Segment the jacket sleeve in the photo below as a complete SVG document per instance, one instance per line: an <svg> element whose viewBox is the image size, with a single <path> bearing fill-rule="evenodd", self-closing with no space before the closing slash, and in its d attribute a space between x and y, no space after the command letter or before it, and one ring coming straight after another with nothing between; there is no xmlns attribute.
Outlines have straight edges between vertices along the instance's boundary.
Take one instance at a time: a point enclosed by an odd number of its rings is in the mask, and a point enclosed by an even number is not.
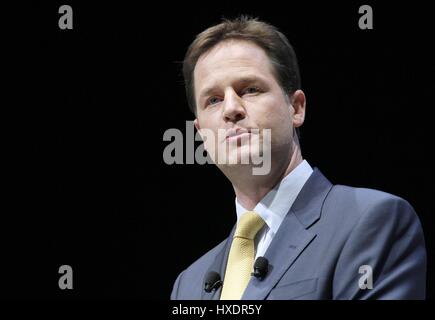
<svg viewBox="0 0 435 320"><path fill-rule="evenodd" d="M394 196L390 196L368 207L354 226L342 249L338 258L334 274L333 285L333 299L425 299L426 281L426 252L423 233L418 217L409 203L402 199Z"/></svg>

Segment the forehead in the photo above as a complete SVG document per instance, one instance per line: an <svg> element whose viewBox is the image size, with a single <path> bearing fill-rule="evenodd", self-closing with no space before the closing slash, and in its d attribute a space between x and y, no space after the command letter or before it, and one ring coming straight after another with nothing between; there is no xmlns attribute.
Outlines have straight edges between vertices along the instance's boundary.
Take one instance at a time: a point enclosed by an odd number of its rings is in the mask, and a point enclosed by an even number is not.
<svg viewBox="0 0 435 320"><path fill-rule="evenodd" d="M194 71L195 87L197 93L203 87L211 85L213 81L223 81L233 77L241 77L247 75L256 75L268 78L273 77L272 67L269 59L265 51L260 47L252 42L243 40L227 40L218 44L199 58Z"/></svg>

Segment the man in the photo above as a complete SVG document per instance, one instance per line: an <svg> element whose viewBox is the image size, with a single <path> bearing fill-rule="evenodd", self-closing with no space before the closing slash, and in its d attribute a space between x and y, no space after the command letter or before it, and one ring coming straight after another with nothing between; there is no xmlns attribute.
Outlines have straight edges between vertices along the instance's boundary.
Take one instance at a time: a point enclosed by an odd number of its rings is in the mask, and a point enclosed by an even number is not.
<svg viewBox="0 0 435 320"><path fill-rule="evenodd" d="M331 184L317 168L312 168L302 156L297 130L305 122L306 98L300 87L300 78L295 54L286 37L271 25L251 18L241 17L234 20L227 20L200 33L188 49L183 67L189 104L196 116L195 125L205 141L205 147L213 161L232 183L236 196L237 223L227 239L200 258L178 276L171 295L171 299L425 299L426 257L423 233L418 219L411 205L401 198L379 191ZM270 170L265 174L253 174L254 163L240 161L256 152L262 155L270 153ZM227 162L218 161L220 153L227 153ZM266 130L271 130L269 143L264 144Z"/></svg>

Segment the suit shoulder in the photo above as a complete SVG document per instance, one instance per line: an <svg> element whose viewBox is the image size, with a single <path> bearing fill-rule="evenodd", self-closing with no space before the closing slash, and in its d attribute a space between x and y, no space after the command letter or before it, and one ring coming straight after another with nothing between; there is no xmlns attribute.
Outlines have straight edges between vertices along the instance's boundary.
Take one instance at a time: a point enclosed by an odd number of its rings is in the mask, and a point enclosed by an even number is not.
<svg viewBox="0 0 435 320"><path fill-rule="evenodd" d="M334 207L338 209L341 208L345 208L348 215L355 219L359 220L363 215L373 216L372 218L378 218L382 220L387 219L395 220L396 219L405 220L402 222L409 222L418 218L411 204L406 200L400 197L383 191L366 188L360 188L342 185L335 185L329 194L326 202L329 208Z"/></svg>

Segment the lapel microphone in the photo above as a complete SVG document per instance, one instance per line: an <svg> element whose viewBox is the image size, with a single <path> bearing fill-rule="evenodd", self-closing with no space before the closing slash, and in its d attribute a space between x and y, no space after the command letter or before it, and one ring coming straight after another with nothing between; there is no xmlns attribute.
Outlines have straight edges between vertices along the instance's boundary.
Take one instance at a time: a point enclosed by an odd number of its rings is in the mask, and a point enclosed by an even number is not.
<svg viewBox="0 0 435 320"><path fill-rule="evenodd" d="M267 274L269 269L269 264L268 260L264 257L259 256L255 261L254 266L254 272L250 274L260 280L260 281L264 279L264 278Z"/></svg>
<svg viewBox="0 0 435 320"><path fill-rule="evenodd" d="M204 284L204 288L205 292L209 293L214 290L216 290L221 287L223 283L221 279L220 274L214 271L208 271L205 277ZM255 260L254 267L254 272L250 275L258 278L261 282L267 274L269 269L269 264L267 258L263 257L259 257Z"/></svg>
<svg viewBox="0 0 435 320"><path fill-rule="evenodd" d="M204 284L204 290L208 293L209 293L213 290L217 290L222 284L222 281L220 276L219 273L218 273L214 271L208 271L205 277Z"/></svg>

